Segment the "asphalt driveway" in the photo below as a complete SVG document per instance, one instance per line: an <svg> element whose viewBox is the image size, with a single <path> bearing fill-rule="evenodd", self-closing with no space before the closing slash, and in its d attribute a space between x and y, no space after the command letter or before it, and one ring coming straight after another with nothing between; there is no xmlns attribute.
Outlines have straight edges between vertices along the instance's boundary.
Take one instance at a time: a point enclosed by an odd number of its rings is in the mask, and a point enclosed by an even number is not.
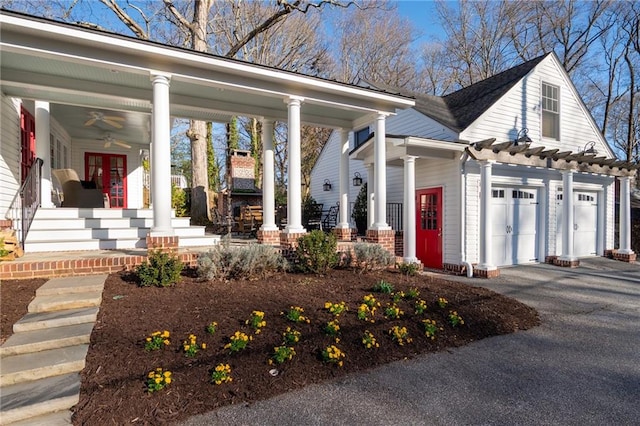
<svg viewBox="0 0 640 426"><path fill-rule="evenodd" d="M463 279L473 285L483 286L517 299L534 307L541 313L542 325L526 332L490 338L448 352L422 356L412 360L390 364L362 374L353 375L335 382L312 386L248 406L230 406L189 420L185 425L455 425L463 424L576 425L640 425L640 266L601 258L582 260L580 268L568 269L545 265L527 266L503 269L501 277L493 280Z"/></svg>

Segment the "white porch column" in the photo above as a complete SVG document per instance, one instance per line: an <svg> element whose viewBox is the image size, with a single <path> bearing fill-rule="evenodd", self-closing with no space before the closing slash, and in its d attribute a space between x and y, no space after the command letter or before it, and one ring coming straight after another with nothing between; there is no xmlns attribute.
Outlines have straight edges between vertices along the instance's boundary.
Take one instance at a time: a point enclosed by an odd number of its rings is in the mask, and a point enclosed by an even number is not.
<svg viewBox="0 0 640 426"><path fill-rule="evenodd" d="M263 163L263 223L260 230L267 231L271 231L278 230L275 220L275 177L273 133L274 129L274 120L263 119L262 124Z"/></svg>
<svg viewBox="0 0 640 426"><path fill-rule="evenodd" d="M284 231L286 233L302 233L306 232L302 225L302 208L301 185L301 124L300 115L301 105L303 98L292 96L286 100L288 107L288 153L289 157L288 166L288 193L287 208L288 212L287 225Z"/></svg>
<svg viewBox="0 0 640 426"><path fill-rule="evenodd" d="M375 211L374 222L370 229L379 230L391 230L390 226L386 222L386 125L386 114L378 113L376 120L376 125L374 143L374 165L375 177L374 182L375 204Z"/></svg>
<svg viewBox="0 0 640 426"><path fill-rule="evenodd" d="M480 161L481 173L481 188L480 211L480 256L478 269L485 271L492 271L498 269L493 265L492 258L492 168L493 161Z"/></svg>
<svg viewBox="0 0 640 426"><path fill-rule="evenodd" d="M349 212L349 178L350 180L349 171L349 131L341 128L340 133L341 142L340 163L340 197L339 222L336 227L343 229L349 229L350 227L348 214Z"/></svg>
<svg viewBox="0 0 640 426"><path fill-rule="evenodd" d="M618 253L623 254L633 254L634 252L631 248L631 231L630 208L630 177L624 176L619 178L620 182L620 203L619 236L619 248Z"/></svg>
<svg viewBox="0 0 640 426"><path fill-rule="evenodd" d="M36 157L43 159L43 165L41 171L40 204L41 208L52 208L53 206L51 195L52 188L50 146L50 107L49 102L39 101L35 101L35 115L36 137Z"/></svg>
<svg viewBox="0 0 640 426"><path fill-rule="evenodd" d="M403 220L403 239L404 263L417 263L416 250L416 231L415 178L415 161L416 157L412 156L403 156L404 164L404 197Z"/></svg>
<svg viewBox="0 0 640 426"><path fill-rule="evenodd" d="M368 181L367 186L367 229L371 229L375 221L375 200L374 191L375 171L373 164L368 164L366 165Z"/></svg>
<svg viewBox="0 0 640 426"><path fill-rule="evenodd" d="M559 259L565 261L574 261L577 259L574 255L573 247L574 239L574 205L573 182L573 170L565 170L560 173L562 173L563 181L562 224L562 253Z"/></svg>
<svg viewBox="0 0 640 426"><path fill-rule="evenodd" d="M170 104L169 95L170 75L161 73L152 73L151 78L153 90L152 109L152 138L151 163L151 192L153 203L153 225L150 236L171 236L175 234L171 224L171 172L170 149Z"/></svg>

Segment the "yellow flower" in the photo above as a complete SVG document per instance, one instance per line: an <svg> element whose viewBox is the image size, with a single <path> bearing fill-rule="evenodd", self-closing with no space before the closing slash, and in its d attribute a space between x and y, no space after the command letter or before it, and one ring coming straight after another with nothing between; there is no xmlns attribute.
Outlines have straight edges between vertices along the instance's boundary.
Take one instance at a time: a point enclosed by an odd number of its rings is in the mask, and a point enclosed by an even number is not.
<svg viewBox="0 0 640 426"><path fill-rule="evenodd" d="M165 380L166 384L170 384L172 380L170 377L169 377L165 378Z"/></svg>
<svg viewBox="0 0 640 426"><path fill-rule="evenodd" d="M148 342L152 340L151 337L147 337L146 340L147 342L148 340Z"/></svg>
<svg viewBox="0 0 640 426"><path fill-rule="evenodd" d="M148 373L148 378L153 378L155 374L154 373L153 371Z"/></svg>
<svg viewBox="0 0 640 426"><path fill-rule="evenodd" d="M154 380L156 384L160 384L162 380L161 378L155 378L155 380Z"/></svg>
<svg viewBox="0 0 640 426"><path fill-rule="evenodd" d="M165 339L163 342L164 344L168 346L170 343L170 341Z"/></svg>
<svg viewBox="0 0 640 426"><path fill-rule="evenodd" d="M166 371L165 373L164 371L164 377L170 377L172 373L170 371Z"/></svg>
<svg viewBox="0 0 640 426"><path fill-rule="evenodd" d="M184 350L187 351L191 348L190 347L189 345L184 345Z"/></svg>
<svg viewBox="0 0 640 426"><path fill-rule="evenodd" d="M202 349L206 349L206 343L202 343L201 346Z"/></svg>

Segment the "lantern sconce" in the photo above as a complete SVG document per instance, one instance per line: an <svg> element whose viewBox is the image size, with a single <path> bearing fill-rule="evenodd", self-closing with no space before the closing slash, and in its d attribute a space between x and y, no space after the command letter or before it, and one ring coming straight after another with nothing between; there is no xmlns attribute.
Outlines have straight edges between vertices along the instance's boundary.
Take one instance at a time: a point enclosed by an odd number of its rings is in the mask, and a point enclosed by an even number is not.
<svg viewBox="0 0 640 426"><path fill-rule="evenodd" d="M598 153L597 149L595 148L596 142L594 141L590 141L585 144L585 145L580 153L584 155L589 154L593 155L597 155Z"/></svg>
<svg viewBox="0 0 640 426"><path fill-rule="evenodd" d="M353 181L353 186L361 186L363 182L363 180L359 172L355 172L354 174Z"/></svg>
<svg viewBox="0 0 640 426"><path fill-rule="evenodd" d="M329 180L330 179L325 179L323 186L323 191L331 191L332 186Z"/></svg>
<svg viewBox="0 0 640 426"><path fill-rule="evenodd" d="M520 143L529 144L533 141L532 140L528 135L527 136L528 130L527 128L522 128L517 134L516 138L514 142L516 146L520 144Z"/></svg>

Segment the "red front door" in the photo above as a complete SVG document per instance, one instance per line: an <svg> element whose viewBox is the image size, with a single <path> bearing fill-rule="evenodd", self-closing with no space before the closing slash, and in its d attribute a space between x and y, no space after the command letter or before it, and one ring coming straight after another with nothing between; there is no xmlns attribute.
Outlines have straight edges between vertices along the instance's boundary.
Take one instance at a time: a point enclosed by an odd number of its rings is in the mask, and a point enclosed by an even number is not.
<svg viewBox="0 0 640 426"><path fill-rule="evenodd" d="M35 120L32 114L22 106L20 119L21 127L21 182L24 182L35 159Z"/></svg>
<svg viewBox="0 0 640 426"><path fill-rule="evenodd" d="M127 208L127 180L126 155L98 153L85 153L85 180L95 182L97 188L101 189L103 193L108 194L111 208Z"/></svg>
<svg viewBox="0 0 640 426"><path fill-rule="evenodd" d="M425 267L442 269L442 187L417 190L416 195L417 200L416 205L417 212L416 223L417 228L416 233L416 255Z"/></svg>

